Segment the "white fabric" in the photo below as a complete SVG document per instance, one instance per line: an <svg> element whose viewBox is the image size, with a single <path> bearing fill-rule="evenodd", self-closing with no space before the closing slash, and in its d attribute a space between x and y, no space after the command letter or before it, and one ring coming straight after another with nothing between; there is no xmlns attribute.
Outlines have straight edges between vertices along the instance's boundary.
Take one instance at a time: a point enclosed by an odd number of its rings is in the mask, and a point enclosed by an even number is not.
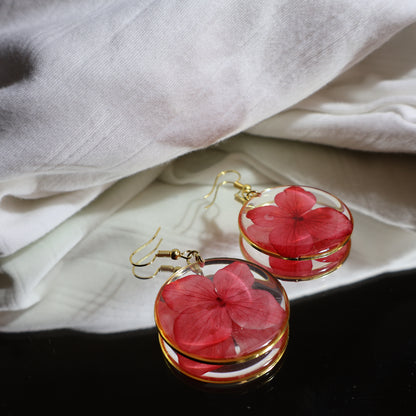
<svg viewBox="0 0 416 416"><path fill-rule="evenodd" d="M317 281L285 284L291 299L344 285L385 272L416 267L415 125L416 67L414 48L416 33L416 3L412 1L336 1L279 0L210 2L188 1L84 1L4 2L0 3L0 251L4 254L0 262L0 323L2 330L15 331L68 327L103 333L152 326L152 303L165 275L146 282L132 278L127 256L161 225L164 248L197 249L206 257L220 256L240 257L236 221L239 205L234 201L232 188L221 189L216 205L204 212L201 199L220 170L233 168L241 171L244 181L259 188L278 183L298 183L320 187L338 195L352 208L355 221L352 254L339 271ZM250 135L240 134L208 150L193 152L248 129ZM333 148L304 142L327 143ZM253 134L286 139L263 138ZM366 153L346 148L378 152Z"/></svg>
<svg viewBox="0 0 416 416"><path fill-rule="evenodd" d="M295 139L369 151L394 152L416 152L415 128L416 114L416 56L415 52L416 38L415 26L411 25L365 59L337 78L327 86L289 109L270 118L249 129L250 133L274 137L282 137L288 139Z"/></svg>

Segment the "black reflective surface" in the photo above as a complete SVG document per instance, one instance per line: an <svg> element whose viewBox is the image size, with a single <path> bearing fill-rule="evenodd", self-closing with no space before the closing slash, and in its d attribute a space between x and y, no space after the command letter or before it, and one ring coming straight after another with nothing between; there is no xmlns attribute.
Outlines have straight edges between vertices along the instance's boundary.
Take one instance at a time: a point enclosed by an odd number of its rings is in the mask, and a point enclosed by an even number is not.
<svg viewBox="0 0 416 416"><path fill-rule="evenodd" d="M416 415L416 271L403 273L381 276L359 284L292 302L291 309L289 345L279 371L258 383L249 384L239 389L205 389L202 384L185 381L166 366L160 351L155 330L106 335L83 334L71 331L58 331L18 334L0 334L0 415L28 414L40 411L44 414L154 414L231 415L385 415Z"/></svg>

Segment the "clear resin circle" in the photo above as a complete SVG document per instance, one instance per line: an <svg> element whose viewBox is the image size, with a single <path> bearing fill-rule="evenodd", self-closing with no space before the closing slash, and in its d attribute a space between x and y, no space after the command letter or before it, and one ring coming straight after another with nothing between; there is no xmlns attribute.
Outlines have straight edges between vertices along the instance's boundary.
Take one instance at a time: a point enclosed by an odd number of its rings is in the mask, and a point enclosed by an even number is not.
<svg viewBox="0 0 416 416"><path fill-rule="evenodd" d="M239 220L239 225L242 236L252 245L264 253L277 257L288 259L301 259L325 256L343 246L350 238L353 228L353 220L350 212L344 203L334 196L324 191L314 188L302 186L284 186L265 190L248 201L240 211Z"/></svg>
<svg viewBox="0 0 416 416"><path fill-rule="evenodd" d="M160 335L168 347L174 351L177 357L183 357L182 361L176 359L176 366L181 367L181 362L189 360L204 364L225 365L241 363L264 356L274 349L287 331L289 315L289 304L287 296L282 286L270 273L254 264L242 260L222 258L207 259L203 265L195 263L179 270L163 285L157 296L155 304L155 320Z"/></svg>
<svg viewBox="0 0 416 416"><path fill-rule="evenodd" d="M265 190L248 201L240 211L239 220L239 225L242 236L252 245L267 254L286 259L301 259L325 256L343 246L350 238L353 228L353 220L350 212L344 203L334 196L319 189L302 186L284 186Z"/></svg>

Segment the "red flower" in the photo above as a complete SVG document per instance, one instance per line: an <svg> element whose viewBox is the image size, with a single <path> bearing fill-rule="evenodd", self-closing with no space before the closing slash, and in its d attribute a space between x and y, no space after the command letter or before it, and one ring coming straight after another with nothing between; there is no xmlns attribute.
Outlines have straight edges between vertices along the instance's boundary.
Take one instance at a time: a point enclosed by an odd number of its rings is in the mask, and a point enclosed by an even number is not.
<svg viewBox="0 0 416 416"><path fill-rule="evenodd" d="M310 277L314 275L313 268L312 260L290 260L282 259L270 256L269 261L271 272L276 275L288 278Z"/></svg>
<svg viewBox="0 0 416 416"><path fill-rule="evenodd" d="M247 217L255 224L247 228L247 234L256 244L270 251L275 252L283 257L296 259L302 256L312 256L333 249L347 240L352 232L352 222L342 213L333 208L327 207L313 208L316 202L316 197L311 193L298 186L291 186L276 195L274 199L275 205L254 208L247 212Z"/></svg>
<svg viewBox="0 0 416 416"><path fill-rule="evenodd" d="M217 271L212 279L199 275L191 275L175 281L165 286L161 295L164 301L159 301L157 307L157 315L165 336L169 342L178 346L181 351L209 359L225 359L243 355L260 349L277 336L287 314L270 292L265 290L253 288L255 280L247 264L240 262L234 262L229 265ZM181 364L186 365L186 359Z"/></svg>
<svg viewBox="0 0 416 416"><path fill-rule="evenodd" d="M335 253L328 256L315 259L317 262L314 267L312 260L307 259L303 260L288 260L269 256L270 271L277 276L289 277L288 278L314 277L331 270L342 264L348 255L350 247L350 241Z"/></svg>

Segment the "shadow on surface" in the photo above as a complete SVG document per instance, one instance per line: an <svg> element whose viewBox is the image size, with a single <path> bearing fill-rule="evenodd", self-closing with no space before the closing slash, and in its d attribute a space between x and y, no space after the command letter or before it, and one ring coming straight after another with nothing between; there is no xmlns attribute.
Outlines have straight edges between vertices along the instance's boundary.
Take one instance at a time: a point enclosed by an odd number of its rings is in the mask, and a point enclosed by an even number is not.
<svg viewBox="0 0 416 416"><path fill-rule="evenodd" d="M7 48L0 49L0 88L9 86L30 77L34 68L33 62L29 54L18 48L12 47Z"/></svg>

